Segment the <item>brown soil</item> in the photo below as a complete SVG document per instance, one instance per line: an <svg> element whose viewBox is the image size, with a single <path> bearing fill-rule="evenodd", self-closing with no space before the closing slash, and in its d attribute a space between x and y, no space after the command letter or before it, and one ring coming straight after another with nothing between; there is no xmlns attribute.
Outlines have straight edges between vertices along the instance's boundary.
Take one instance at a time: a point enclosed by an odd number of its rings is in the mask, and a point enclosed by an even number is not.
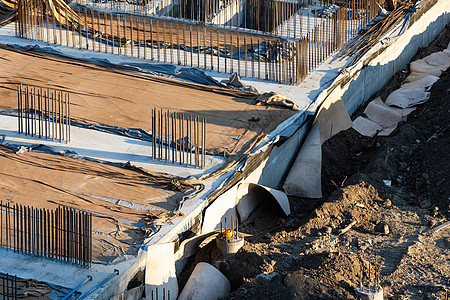
<svg viewBox="0 0 450 300"><path fill-rule="evenodd" d="M16 204L53 210L61 205L67 207L82 209L93 213L93 260L107 261L121 255L136 255L145 235L145 228L139 228L137 223L145 224L150 220L168 222L182 215L176 210L183 193L175 190L170 183L174 177L133 168L127 168L109 165L51 154L36 152L16 153L0 144L0 198L3 204L8 203L12 206ZM2 218L3 228L6 224L6 218Z"/></svg>
<svg viewBox="0 0 450 300"><path fill-rule="evenodd" d="M256 94L227 89L184 83L122 68L100 66L67 58L31 51L21 51L0 44L0 56L3 60L0 69L0 99L1 97L0 109L17 109L17 84L21 84L62 90L70 92L71 110L71 118L79 122L103 124L127 128L138 128L151 131L152 108L156 108L189 115L198 115L206 118L206 147L211 150L235 154L243 154L255 140L271 132L282 122L296 112L288 109L277 107L256 105ZM248 121L256 117L260 118L258 122Z"/></svg>
<svg viewBox="0 0 450 300"><path fill-rule="evenodd" d="M374 281L376 272L387 299L444 299L450 288L450 227L435 233L429 231L450 218L449 152L450 70L447 70L432 88L430 100L419 106L390 136L369 138L360 135L352 129L341 132L323 144L323 169L322 179L324 198L320 200L290 198L292 214L287 219L280 216L270 204L261 205L239 229L251 235L235 257L215 264L231 281L233 292L228 299L355 299L355 287L360 283L363 273L367 278L369 271ZM415 58L420 58L447 47L450 40L450 25L428 48L420 49ZM373 97L385 97L399 86L410 71L406 68L396 74L388 84ZM201 257L200 253L194 260L214 262L217 258L213 255ZM341 235L340 231L353 221L358 221L349 231ZM382 180L390 180L392 184L388 186ZM205 249L210 255L215 249ZM353 118L363 111L359 110Z"/></svg>

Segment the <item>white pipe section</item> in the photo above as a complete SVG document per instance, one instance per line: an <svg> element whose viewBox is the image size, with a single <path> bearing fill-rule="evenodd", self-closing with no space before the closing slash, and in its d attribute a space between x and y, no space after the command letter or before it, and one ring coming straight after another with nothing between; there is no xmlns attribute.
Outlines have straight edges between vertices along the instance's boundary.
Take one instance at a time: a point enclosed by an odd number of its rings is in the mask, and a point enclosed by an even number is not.
<svg viewBox="0 0 450 300"><path fill-rule="evenodd" d="M195 299L210 300L215 300L228 295L230 291L230 282L220 271L208 263L201 262L196 265L184 288L178 298L178 300L191 300Z"/></svg>

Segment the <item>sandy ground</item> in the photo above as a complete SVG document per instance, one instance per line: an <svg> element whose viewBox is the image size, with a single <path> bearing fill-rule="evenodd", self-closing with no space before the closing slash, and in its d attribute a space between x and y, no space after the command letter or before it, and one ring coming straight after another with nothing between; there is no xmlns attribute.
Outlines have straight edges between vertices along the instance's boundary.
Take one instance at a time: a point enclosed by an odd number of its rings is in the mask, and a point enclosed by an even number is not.
<svg viewBox="0 0 450 300"><path fill-rule="evenodd" d="M366 138L351 129L341 132L323 144L323 169L322 180L324 196L321 200L290 198L292 214L286 218L271 203L259 206L239 229L251 235L233 259L222 259L212 242L195 256L179 279L180 286L187 280L187 276L198 261L206 261L214 264L231 280L232 292L228 299L355 299L355 287L370 276L372 282L379 281L384 290L385 299L447 299L450 288L450 227L435 232L438 226L447 222L450 216L449 154L450 70L447 70L432 88L430 101L419 106L389 137ZM420 49L414 60L446 48L450 40L450 26L427 49ZM410 71L407 67L397 73L387 85L373 97L380 96L384 99L397 88ZM340 235L340 231L353 221L358 221L349 231ZM383 180L391 180L391 186L386 185ZM361 114L363 107L352 118Z"/></svg>
<svg viewBox="0 0 450 300"><path fill-rule="evenodd" d="M17 110L17 84L21 83L67 91L71 94L71 118L79 122L104 124L121 127L150 130L152 107L178 113L206 117L206 148L230 155L230 162L248 150L256 140L260 140L296 112L285 108L256 105L256 93L248 93L221 88L187 84L173 80L149 75L124 68L107 67L32 51L23 51L0 45L0 110ZM178 191L170 182L176 177L139 170L105 165L98 163L38 152L16 153L2 146L0 150L0 198L13 204L31 205L42 208L53 209L60 205L88 210L94 214L94 225L95 231L93 244L94 260L108 260L121 255L135 255L146 233L148 220L167 222L182 215L176 211L183 193L190 190Z"/></svg>
<svg viewBox="0 0 450 300"><path fill-rule="evenodd" d="M152 107L188 115L198 115L206 118L206 148L233 154L242 153L257 136L270 133L283 121L296 112L285 108L261 106L256 105L256 95L231 90L192 86L128 70L110 67L101 67L96 65L30 51L21 51L2 46L0 52L2 63L0 69L0 109L17 109L17 98L16 85L20 83L64 90L71 94L71 117L80 122L104 124L128 128L138 128L150 130ZM252 118L259 119L259 122L250 122Z"/></svg>
<svg viewBox="0 0 450 300"><path fill-rule="evenodd" d="M146 232L145 224L150 220L166 222L183 215L175 211L183 194L170 183L174 177L145 171L139 169L119 167L56 155L36 152L16 153L4 146L0 146L0 199L11 204L31 205L38 208L55 209L60 205L82 209L93 213L93 256L94 260L107 260L124 254L133 255L137 253L139 244L143 242Z"/></svg>

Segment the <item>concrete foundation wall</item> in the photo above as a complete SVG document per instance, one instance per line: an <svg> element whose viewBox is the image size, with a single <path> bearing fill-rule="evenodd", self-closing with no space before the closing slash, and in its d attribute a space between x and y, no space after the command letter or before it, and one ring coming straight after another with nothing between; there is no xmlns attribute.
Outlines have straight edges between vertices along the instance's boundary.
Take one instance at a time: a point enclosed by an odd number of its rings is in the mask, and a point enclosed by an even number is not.
<svg viewBox="0 0 450 300"><path fill-rule="evenodd" d="M221 25L239 27L243 22L243 8L245 1L243 0L236 0L215 15L209 23L217 25Z"/></svg>
<svg viewBox="0 0 450 300"><path fill-rule="evenodd" d="M408 64L419 48L427 46L443 29L450 21L450 0L427 0L421 5L425 6L433 1L434 5L427 11L408 28L406 32L396 39L389 45L377 52L370 52L365 55L360 65L353 69L351 75L338 75L331 87L321 92L328 98L342 99L349 114L351 114L389 81L394 74ZM281 145L274 147L267 163L258 182L259 184L274 188L280 187L288 173L311 126L311 121L302 125L297 132Z"/></svg>
<svg viewBox="0 0 450 300"><path fill-rule="evenodd" d="M443 29L450 21L450 1L446 0L439 0L433 6L408 28L408 30L396 39L387 47L382 50L380 48L381 53L368 53L363 60L362 67L354 72L352 77L346 85L342 86L342 99L350 115L363 103L369 99L374 94L388 82L393 75L407 65L420 47L426 47ZM430 2L434 0L423 1Z"/></svg>
<svg viewBox="0 0 450 300"><path fill-rule="evenodd" d="M329 89L322 91L329 97L342 98L347 110L351 114L362 104L390 80L394 74L408 63L420 47L426 47L450 21L450 0L438 0L434 5L412 24L407 31L388 46L376 53L368 53L363 59L363 63L353 68L349 74L339 75ZM301 125L297 131L286 141L278 146L274 146L267 162L253 172L245 181L257 183L268 187L277 188L281 186L311 126L312 118ZM237 185L218 198L205 212L205 219L201 231L205 232L217 228L221 216L225 214L236 216L235 208ZM144 265L145 260L141 256L136 263L126 272L117 278L117 280L96 297L98 299L107 299L114 294L123 292L131 279ZM204 208L201 204L189 215L187 219L170 230L159 242L172 241L178 233L188 229L194 221L195 215L200 216Z"/></svg>
<svg viewBox="0 0 450 300"><path fill-rule="evenodd" d="M86 299L108 299L113 296L121 293L126 290L129 283L139 271L145 270L146 255L141 255L133 265L127 270L121 274L116 278L112 280L112 282L103 289L99 289L95 294L91 295Z"/></svg>

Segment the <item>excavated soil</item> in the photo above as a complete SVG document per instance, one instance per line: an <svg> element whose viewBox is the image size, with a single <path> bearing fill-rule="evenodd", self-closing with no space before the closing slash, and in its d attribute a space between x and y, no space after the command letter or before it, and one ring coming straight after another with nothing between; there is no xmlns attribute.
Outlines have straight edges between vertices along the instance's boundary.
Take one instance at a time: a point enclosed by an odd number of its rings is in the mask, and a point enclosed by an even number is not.
<svg viewBox="0 0 450 300"><path fill-rule="evenodd" d="M207 261L214 264L231 280L232 293L227 299L355 299L355 289L360 283L362 278L378 281L383 288L385 299L447 299L450 288L450 227L434 232L437 226L446 222L450 216L449 152L450 138L449 126L450 100L450 70L446 70L432 88L429 101L421 105L388 137L365 138L352 129L341 132L323 144L322 184L324 197L318 200L295 198L290 198L292 214L285 218L270 204L260 205L240 227L240 231L253 235L246 238L245 244L233 258L222 260L214 247L206 247L190 262ZM419 50L414 59L418 59L447 47L450 40L450 26L448 26L429 47ZM410 72L406 66L394 76L387 85L371 98L380 96L383 100L396 89ZM342 229L353 222L357 223L349 230L341 235ZM362 114L363 108L354 113L353 119ZM183 285L185 279L181 279L179 284Z"/></svg>

